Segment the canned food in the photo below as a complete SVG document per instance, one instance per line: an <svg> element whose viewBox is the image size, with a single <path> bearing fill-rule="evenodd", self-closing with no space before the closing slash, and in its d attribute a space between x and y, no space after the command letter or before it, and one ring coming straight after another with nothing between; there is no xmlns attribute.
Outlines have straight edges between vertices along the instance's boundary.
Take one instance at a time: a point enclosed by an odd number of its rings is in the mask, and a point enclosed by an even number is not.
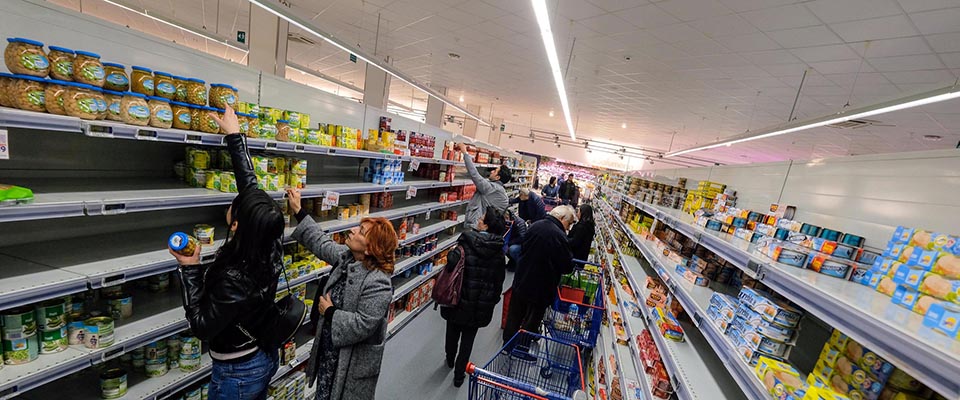
<svg viewBox="0 0 960 400"><path fill-rule="evenodd" d="M164 376L168 371L168 367L165 359L161 362L153 363L147 362L144 367L145 369L145 374L149 377L159 377Z"/></svg>
<svg viewBox="0 0 960 400"><path fill-rule="evenodd" d="M201 390L198 386L197 388L191 388L186 391L184 395L184 400L201 400Z"/></svg>
<svg viewBox="0 0 960 400"><path fill-rule="evenodd" d="M169 370L178 369L180 365L179 362L180 361L178 357L171 355L172 356L168 358L167 362L168 368Z"/></svg>
<svg viewBox="0 0 960 400"><path fill-rule="evenodd" d="M61 326L60 328L47 331L42 331L40 335L40 348L39 352L42 354L53 354L67 349L68 345L68 331L66 326Z"/></svg>
<svg viewBox="0 0 960 400"><path fill-rule="evenodd" d="M203 383L201 386L201 400L206 400L208 399L208 395L209 383Z"/></svg>
<svg viewBox="0 0 960 400"><path fill-rule="evenodd" d="M100 377L101 397L104 399L116 399L124 396L127 392L128 387L126 370L118 369L109 369L101 374Z"/></svg>
<svg viewBox="0 0 960 400"><path fill-rule="evenodd" d="M163 342L152 342L147 344L143 347L144 353L144 358L147 363L155 362L159 362L162 358L165 362L168 351L166 344Z"/></svg>
<svg viewBox="0 0 960 400"><path fill-rule="evenodd" d="M148 289L152 292L162 292L166 291L169 287L169 275L165 273L163 274L155 275L148 277Z"/></svg>
<svg viewBox="0 0 960 400"><path fill-rule="evenodd" d="M114 298L107 299L108 310L114 320L120 320L132 317L133 311L132 296L125 293L120 293Z"/></svg>
<svg viewBox="0 0 960 400"><path fill-rule="evenodd" d="M101 295L106 298L115 298L120 296L123 292L123 285L115 285L113 286L109 286L101 288Z"/></svg>
<svg viewBox="0 0 960 400"><path fill-rule="evenodd" d="M17 339L35 335L37 330L37 323L34 310L28 306L11 309L2 315L3 339Z"/></svg>
<svg viewBox="0 0 960 400"><path fill-rule="evenodd" d="M85 331L85 326L83 321L80 320L71 322L67 325L68 333L68 345L79 345L84 343Z"/></svg>
<svg viewBox="0 0 960 400"><path fill-rule="evenodd" d="M84 341L85 346L92 349L108 347L114 343L114 322L112 318L108 317L94 317L84 321L85 328Z"/></svg>
<svg viewBox="0 0 960 400"><path fill-rule="evenodd" d="M189 372L197 370L200 366L201 358L199 354L195 356L181 356L178 361L180 370L185 372Z"/></svg>
<svg viewBox="0 0 960 400"><path fill-rule="evenodd" d="M40 330L54 330L64 327L66 323L66 304L64 299L54 299L41 303L36 306L36 319L37 325Z"/></svg>
<svg viewBox="0 0 960 400"><path fill-rule="evenodd" d="M201 342L198 338L186 336L181 338L180 351L181 357L199 356L201 352Z"/></svg>
<svg viewBox="0 0 960 400"><path fill-rule="evenodd" d="M197 224L194 228L194 236L197 238L201 245L212 245L214 240L214 227L206 224Z"/></svg>
<svg viewBox="0 0 960 400"><path fill-rule="evenodd" d="M27 363L37 359L39 352L36 334L24 337L10 340L6 339L2 340L3 355L4 363L8 365L18 365Z"/></svg>
<svg viewBox="0 0 960 400"><path fill-rule="evenodd" d="M173 352L179 353L181 346L181 337L176 334L175 335L169 336L166 340L167 347Z"/></svg>

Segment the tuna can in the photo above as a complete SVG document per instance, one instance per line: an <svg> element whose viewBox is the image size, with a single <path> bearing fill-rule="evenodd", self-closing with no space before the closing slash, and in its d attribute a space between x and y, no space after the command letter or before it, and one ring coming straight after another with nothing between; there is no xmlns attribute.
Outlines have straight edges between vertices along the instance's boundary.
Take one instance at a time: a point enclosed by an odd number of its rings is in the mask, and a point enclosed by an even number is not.
<svg viewBox="0 0 960 400"><path fill-rule="evenodd" d="M198 224L194 226L194 236L197 238L201 245L212 245L214 241L214 233L215 229L213 226L205 224Z"/></svg>
<svg viewBox="0 0 960 400"><path fill-rule="evenodd" d="M64 299L54 299L38 304L35 309L36 313L36 322L39 330L47 331L60 329L66 325L66 303Z"/></svg>
<svg viewBox="0 0 960 400"><path fill-rule="evenodd" d="M66 326L61 326L60 328L47 331L42 331L40 335L40 354L53 354L67 349L68 345L68 331Z"/></svg>
<svg viewBox="0 0 960 400"><path fill-rule="evenodd" d="M186 391L184 395L184 400L201 400L202 395L201 394L201 388L197 387L195 388L191 388Z"/></svg>
<svg viewBox="0 0 960 400"><path fill-rule="evenodd" d="M169 275L165 273L148 277L148 287L150 291L155 293L162 292L166 291L169 287Z"/></svg>
<svg viewBox="0 0 960 400"><path fill-rule="evenodd" d="M148 362L144 365L145 369L145 374L149 377L160 377L165 375L168 371L168 367L165 359L164 359L154 363Z"/></svg>
<svg viewBox="0 0 960 400"><path fill-rule="evenodd" d="M181 356L179 359L179 370L186 372L190 372L194 371L198 369L200 365L201 358L198 354L197 356Z"/></svg>
<svg viewBox="0 0 960 400"><path fill-rule="evenodd" d="M167 360L168 369L171 370L178 369L180 366L180 361L179 357L175 355L171 355Z"/></svg>
<svg viewBox="0 0 960 400"><path fill-rule="evenodd" d="M132 317L133 313L133 309L132 296L126 293L121 292L107 300L109 312L114 320L121 320Z"/></svg>
<svg viewBox="0 0 960 400"><path fill-rule="evenodd" d="M2 341L3 355L4 363L8 365L18 365L27 363L37 359L39 354L37 339L35 335L9 340L5 338Z"/></svg>
<svg viewBox="0 0 960 400"><path fill-rule="evenodd" d="M87 348L95 349L108 347L114 343L114 322L112 318L108 317L95 317L84 320L85 330L84 343Z"/></svg>
<svg viewBox="0 0 960 400"><path fill-rule="evenodd" d="M101 397L104 399L115 399L123 397L127 392L128 387L126 370L118 369L109 369L101 374L100 377Z"/></svg>
<svg viewBox="0 0 960 400"><path fill-rule="evenodd" d="M37 330L37 323L34 310L28 306L11 309L2 315L3 339L8 340L30 337L36 334Z"/></svg>
<svg viewBox="0 0 960 400"><path fill-rule="evenodd" d="M166 344L170 351L174 352L179 353L181 346L181 337L177 334L173 334L175 335L169 336L166 340Z"/></svg>
<svg viewBox="0 0 960 400"><path fill-rule="evenodd" d="M135 350L131 355L131 364L135 370L141 371L145 366L144 353L141 348L139 352Z"/></svg>
<svg viewBox="0 0 960 400"><path fill-rule="evenodd" d="M143 348L144 354L144 358L147 363L155 363L160 361L161 359L165 361L168 353L167 347L165 342L156 341L146 344Z"/></svg>
<svg viewBox="0 0 960 400"><path fill-rule="evenodd" d="M208 397L209 383L203 383L201 386L201 400L208 400Z"/></svg>
<svg viewBox="0 0 960 400"><path fill-rule="evenodd" d="M201 353L201 343L198 338L186 336L181 338L180 354L182 358L194 356L199 356Z"/></svg>
<svg viewBox="0 0 960 400"><path fill-rule="evenodd" d="M85 330L85 326L83 321L74 321L69 323L67 327L68 331L68 345L79 345L84 344Z"/></svg>
<svg viewBox="0 0 960 400"><path fill-rule="evenodd" d="M100 293L103 298L116 298L123 294L123 285L115 285L113 286L108 286L102 288Z"/></svg>

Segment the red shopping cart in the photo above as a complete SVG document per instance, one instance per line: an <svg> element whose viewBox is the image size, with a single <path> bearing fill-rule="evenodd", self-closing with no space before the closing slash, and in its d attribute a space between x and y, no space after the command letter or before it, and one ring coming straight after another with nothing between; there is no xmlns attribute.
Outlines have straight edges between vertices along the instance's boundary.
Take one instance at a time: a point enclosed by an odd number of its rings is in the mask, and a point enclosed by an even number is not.
<svg viewBox="0 0 960 400"><path fill-rule="evenodd" d="M586 399L582 363L578 346L521 330L482 368L472 363L468 364L467 372L470 376L468 399L473 400L573 400Z"/></svg>
<svg viewBox="0 0 960 400"><path fill-rule="evenodd" d="M605 309L604 305L603 272L599 265L585 261L575 259L574 262L584 266L589 265L597 267L597 271L592 271L582 268L575 270L561 285L558 289L558 296L554 303L545 313L543 324L548 335L553 338L561 341L578 345L585 350L589 350L595 347Z"/></svg>

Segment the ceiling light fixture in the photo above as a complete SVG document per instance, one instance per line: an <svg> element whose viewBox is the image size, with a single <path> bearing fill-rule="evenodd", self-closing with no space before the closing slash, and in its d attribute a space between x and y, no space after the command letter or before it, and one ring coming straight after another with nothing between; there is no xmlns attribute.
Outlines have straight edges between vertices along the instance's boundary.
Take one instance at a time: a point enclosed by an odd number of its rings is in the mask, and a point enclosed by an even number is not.
<svg viewBox="0 0 960 400"><path fill-rule="evenodd" d="M960 97L960 85L955 84L950 86L877 104L801 121L763 130L756 133L747 133L739 135L713 143L667 153L664 157L672 157L698 151L712 149L717 147L777 136L825 126L847 121L925 105L955 99Z"/></svg>
<svg viewBox="0 0 960 400"><path fill-rule="evenodd" d="M460 95L459 98L459 102L462 103L466 100L465 99L463 95Z"/></svg>
<svg viewBox="0 0 960 400"><path fill-rule="evenodd" d="M923 135L923 137L922 138L927 141L941 141L943 137L939 135L935 135L929 134L927 135Z"/></svg>
<svg viewBox="0 0 960 400"><path fill-rule="evenodd" d="M544 45L564 114L565 120L571 139L576 140L575 130L568 101L562 74L560 69L559 60L551 28L547 7L546 0L531 0Z"/></svg>
<svg viewBox="0 0 960 400"><path fill-rule="evenodd" d="M621 124L621 128L624 129L628 128L627 127L627 125L625 122Z"/></svg>
<svg viewBox="0 0 960 400"><path fill-rule="evenodd" d="M554 110L551 109L548 114L550 118L551 117L554 117L555 113L554 115Z"/></svg>
<svg viewBox="0 0 960 400"><path fill-rule="evenodd" d="M114 0L101 0L106 3L140 15L155 21L209 40L222 44L226 46L243 52L248 53L248 49L231 43L228 39L215 36L197 29L186 26L174 20L151 14L145 9L139 10Z"/></svg>
<svg viewBox="0 0 960 400"><path fill-rule="evenodd" d="M293 14L291 10L278 3L262 0L247 0L252 4L258 6L297 27L327 42L344 51L354 55L359 59L381 70L403 82L420 90L462 113L484 126L491 126L493 125L474 113L448 99L444 95L429 87L416 81L392 66L369 54L365 51L336 37L318 29L309 22Z"/></svg>

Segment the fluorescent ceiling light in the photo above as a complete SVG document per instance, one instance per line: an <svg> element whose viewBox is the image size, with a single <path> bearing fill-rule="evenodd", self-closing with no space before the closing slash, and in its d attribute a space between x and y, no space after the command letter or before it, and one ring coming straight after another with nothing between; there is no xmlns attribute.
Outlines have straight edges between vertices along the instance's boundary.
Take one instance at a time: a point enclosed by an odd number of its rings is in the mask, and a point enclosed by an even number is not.
<svg viewBox="0 0 960 400"><path fill-rule="evenodd" d="M492 124L484 120L479 116L460 106L435 90L410 78L392 66L382 62L364 51L312 26L312 24L292 14L286 7L269 0L247 0L252 4L256 5L297 27L323 40L369 64L406 83L422 91L471 118L477 120L479 124L490 127Z"/></svg>
<svg viewBox="0 0 960 400"><path fill-rule="evenodd" d="M540 30L549 62L564 114L565 119L571 139L576 140L575 132L562 74L560 68L558 56L550 24L546 0L532 0L532 3Z"/></svg>
<svg viewBox="0 0 960 400"><path fill-rule="evenodd" d="M107 3L123 9L143 16L155 21L187 32L224 45L231 48L247 53L250 51L246 48L232 44L228 39L216 36L198 29L193 28L171 19L157 15L150 14L147 9L139 10L114 0L101 0Z"/></svg>
<svg viewBox="0 0 960 400"><path fill-rule="evenodd" d="M852 120L925 105L953 99L960 97L960 86L954 85L873 105L850 110L842 111L837 113L766 129L760 132L737 135L711 144L698 146L665 154L665 157L673 157L693 152L706 150L722 146L728 146L739 143L782 135L825 126Z"/></svg>

